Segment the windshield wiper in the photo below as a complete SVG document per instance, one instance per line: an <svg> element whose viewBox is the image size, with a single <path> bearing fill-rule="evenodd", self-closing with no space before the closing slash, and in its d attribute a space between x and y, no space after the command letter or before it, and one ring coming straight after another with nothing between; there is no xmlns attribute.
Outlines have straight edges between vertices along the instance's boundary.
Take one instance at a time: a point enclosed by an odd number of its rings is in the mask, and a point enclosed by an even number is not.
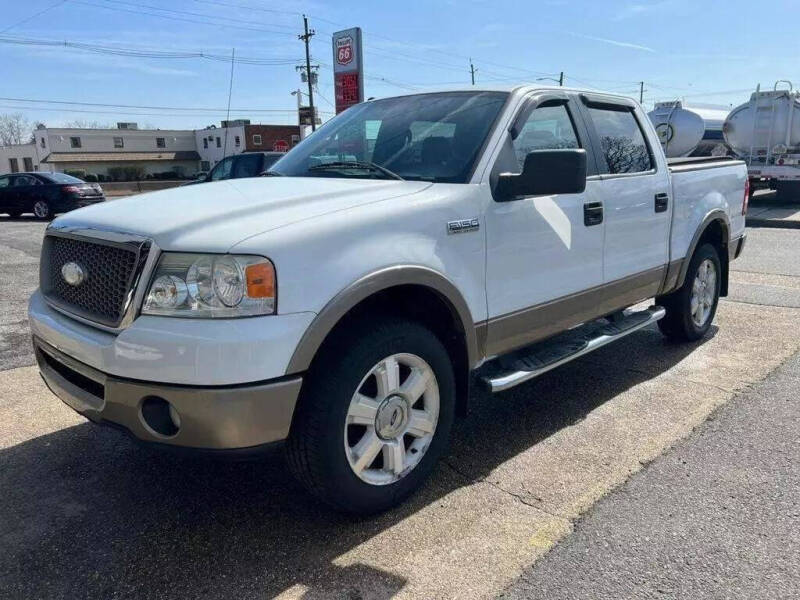
<svg viewBox="0 0 800 600"><path fill-rule="evenodd" d="M320 164L309 167L308 171L323 170L333 170L351 168L364 169L380 173L390 178L398 180L405 180L401 176L382 166L372 162L352 161L335 161Z"/></svg>
<svg viewBox="0 0 800 600"><path fill-rule="evenodd" d="M271 170L266 170L268 171L264 171L259 175L263 177L284 176L284 174Z"/></svg>

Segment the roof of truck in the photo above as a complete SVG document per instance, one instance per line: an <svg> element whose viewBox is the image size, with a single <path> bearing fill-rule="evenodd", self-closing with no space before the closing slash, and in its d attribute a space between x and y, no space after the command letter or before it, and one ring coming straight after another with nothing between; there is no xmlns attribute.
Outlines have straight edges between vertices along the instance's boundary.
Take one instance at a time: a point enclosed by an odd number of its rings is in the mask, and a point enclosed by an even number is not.
<svg viewBox="0 0 800 600"><path fill-rule="evenodd" d="M516 93L520 94L532 91L560 91L578 93L584 93L603 96L631 101L631 97L615 93L606 92L601 90L544 85L534 82L529 83L522 83L510 85L484 85L432 88L409 91L404 93L395 94L381 98L375 97L367 101L369 101L392 97L412 96L416 95L453 92L493 92Z"/></svg>

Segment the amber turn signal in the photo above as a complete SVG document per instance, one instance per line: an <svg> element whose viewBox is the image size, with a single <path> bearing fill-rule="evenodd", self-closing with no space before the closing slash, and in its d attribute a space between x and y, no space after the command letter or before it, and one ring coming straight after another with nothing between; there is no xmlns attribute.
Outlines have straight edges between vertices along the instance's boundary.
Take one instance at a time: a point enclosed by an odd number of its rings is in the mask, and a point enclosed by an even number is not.
<svg viewBox="0 0 800 600"><path fill-rule="evenodd" d="M247 296L251 298L269 298L274 296L275 290L275 275L273 266L269 263L258 263L247 266L245 270L247 289Z"/></svg>

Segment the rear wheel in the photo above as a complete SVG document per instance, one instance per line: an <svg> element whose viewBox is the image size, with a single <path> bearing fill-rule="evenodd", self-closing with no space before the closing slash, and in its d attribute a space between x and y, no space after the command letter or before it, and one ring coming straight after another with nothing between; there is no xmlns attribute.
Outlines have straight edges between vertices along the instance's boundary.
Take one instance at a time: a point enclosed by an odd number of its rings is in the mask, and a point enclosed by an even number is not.
<svg viewBox="0 0 800 600"><path fill-rule="evenodd" d="M694 341L704 337L709 330L717 309L721 285L721 263L716 248L710 244L705 244L697 249L691 260L683 285L677 291L656 300L666 309L666 316L657 323L665 337L679 341Z"/></svg>
<svg viewBox="0 0 800 600"><path fill-rule="evenodd" d="M402 501L423 483L446 448L453 420L455 401L455 380L449 356L441 342L431 331L414 322L388 320L380 323L363 323L349 330L326 348L309 373L295 416L287 447L290 467L300 482L319 499L344 512L367 514L386 510Z"/></svg>
<svg viewBox="0 0 800 600"><path fill-rule="evenodd" d="M34 214L37 218L42 219L48 219L52 217L52 211L50 205L44 200L38 200L34 203L33 210Z"/></svg>
<svg viewBox="0 0 800 600"><path fill-rule="evenodd" d="M800 203L800 182L786 181L780 181L775 184L776 193L776 197L779 201Z"/></svg>
<svg viewBox="0 0 800 600"><path fill-rule="evenodd" d="M21 211L7 211L7 215L8 214L10 218L15 219L20 217L22 213Z"/></svg>

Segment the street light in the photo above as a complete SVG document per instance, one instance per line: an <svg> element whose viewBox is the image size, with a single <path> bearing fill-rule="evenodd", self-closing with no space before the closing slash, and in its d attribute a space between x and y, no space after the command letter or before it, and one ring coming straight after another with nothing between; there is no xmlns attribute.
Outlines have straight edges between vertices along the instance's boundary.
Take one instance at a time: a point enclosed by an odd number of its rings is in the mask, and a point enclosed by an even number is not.
<svg viewBox="0 0 800 600"><path fill-rule="evenodd" d="M560 86L564 84L562 80L549 77L539 77L541 78L536 78L535 81L552 81L559 84Z"/></svg>

